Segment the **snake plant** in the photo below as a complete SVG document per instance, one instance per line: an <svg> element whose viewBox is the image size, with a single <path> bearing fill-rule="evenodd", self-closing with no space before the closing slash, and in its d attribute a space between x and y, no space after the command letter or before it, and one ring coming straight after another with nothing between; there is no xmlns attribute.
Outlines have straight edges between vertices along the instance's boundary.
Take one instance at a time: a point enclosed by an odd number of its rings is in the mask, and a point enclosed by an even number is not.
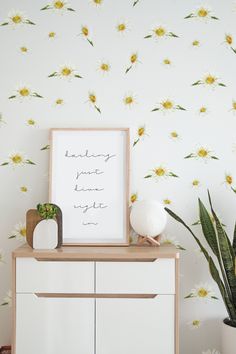
<svg viewBox="0 0 236 354"><path fill-rule="evenodd" d="M235 266L236 248L236 222L235 224L232 244L226 232L224 227L220 221L213 208L210 194L208 190L208 197L212 218L208 211L200 199L198 199L199 207L199 215L202 232L209 247L209 251L204 247L202 243L189 226L178 216L174 212L167 208L164 209L176 220L183 225L191 234L200 248L208 263L210 273L213 279L217 284L226 308L229 317L223 321L232 327L236 327L236 270Z"/></svg>

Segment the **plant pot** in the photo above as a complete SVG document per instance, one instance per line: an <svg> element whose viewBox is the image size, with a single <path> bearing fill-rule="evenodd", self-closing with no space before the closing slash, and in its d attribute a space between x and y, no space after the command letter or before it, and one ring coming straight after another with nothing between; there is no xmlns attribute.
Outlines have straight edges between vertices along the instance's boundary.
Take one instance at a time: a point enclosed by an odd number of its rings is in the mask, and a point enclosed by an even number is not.
<svg viewBox="0 0 236 354"><path fill-rule="evenodd" d="M222 323L221 338L222 350L222 354L235 354L236 348L236 327L233 327L228 324L229 323L229 319L225 318Z"/></svg>
<svg viewBox="0 0 236 354"><path fill-rule="evenodd" d="M34 248L33 244L34 232L35 229L39 222L40 223L44 219L41 217L36 209L31 209L27 211L26 216L26 240L30 247ZM61 247L62 243L62 212L61 210L57 205L58 211L55 221L56 219L58 227L57 244L57 248Z"/></svg>
<svg viewBox="0 0 236 354"><path fill-rule="evenodd" d="M56 220L52 219L47 219L49 220L41 220L36 226L33 233L33 248L36 249L54 249L57 247L58 243L58 225Z"/></svg>

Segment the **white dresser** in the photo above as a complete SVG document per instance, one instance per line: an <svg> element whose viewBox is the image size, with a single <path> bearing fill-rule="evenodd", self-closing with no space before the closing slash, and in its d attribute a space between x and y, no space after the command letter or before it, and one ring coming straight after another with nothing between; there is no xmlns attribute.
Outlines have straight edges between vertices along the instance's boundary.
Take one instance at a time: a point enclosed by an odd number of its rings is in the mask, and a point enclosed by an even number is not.
<svg viewBox="0 0 236 354"><path fill-rule="evenodd" d="M27 246L23 246L13 252L13 354L179 354L178 331L178 252L173 246L157 247L141 246L119 247L63 247L57 250L45 251L33 250Z"/></svg>

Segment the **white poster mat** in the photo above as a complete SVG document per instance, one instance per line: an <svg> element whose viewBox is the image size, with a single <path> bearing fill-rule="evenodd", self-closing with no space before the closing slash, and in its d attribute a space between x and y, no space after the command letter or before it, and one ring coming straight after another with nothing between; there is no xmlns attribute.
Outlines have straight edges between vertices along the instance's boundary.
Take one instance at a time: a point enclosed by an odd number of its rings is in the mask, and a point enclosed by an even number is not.
<svg viewBox="0 0 236 354"><path fill-rule="evenodd" d="M128 238L128 175L129 156L128 158L129 134L129 130L125 128L123 129L77 129L73 130L59 129L51 129L51 136L50 182L50 201L61 208L63 215L63 244L128 244Z"/></svg>

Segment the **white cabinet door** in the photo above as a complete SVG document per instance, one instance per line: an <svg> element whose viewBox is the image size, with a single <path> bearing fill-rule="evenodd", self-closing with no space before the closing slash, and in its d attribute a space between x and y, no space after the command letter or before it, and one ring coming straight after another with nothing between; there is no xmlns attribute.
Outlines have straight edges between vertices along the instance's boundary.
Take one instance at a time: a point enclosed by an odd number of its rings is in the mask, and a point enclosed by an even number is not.
<svg viewBox="0 0 236 354"><path fill-rule="evenodd" d="M94 354L94 299L82 298L40 298L33 294L17 294L16 299L16 354L63 354L67 353L80 354Z"/></svg>
<svg viewBox="0 0 236 354"><path fill-rule="evenodd" d="M133 298L105 298L96 300L96 354L174 354L175 350L174 299L174 295L161 295L154 298L141 298L137 299Z"/></svg>

